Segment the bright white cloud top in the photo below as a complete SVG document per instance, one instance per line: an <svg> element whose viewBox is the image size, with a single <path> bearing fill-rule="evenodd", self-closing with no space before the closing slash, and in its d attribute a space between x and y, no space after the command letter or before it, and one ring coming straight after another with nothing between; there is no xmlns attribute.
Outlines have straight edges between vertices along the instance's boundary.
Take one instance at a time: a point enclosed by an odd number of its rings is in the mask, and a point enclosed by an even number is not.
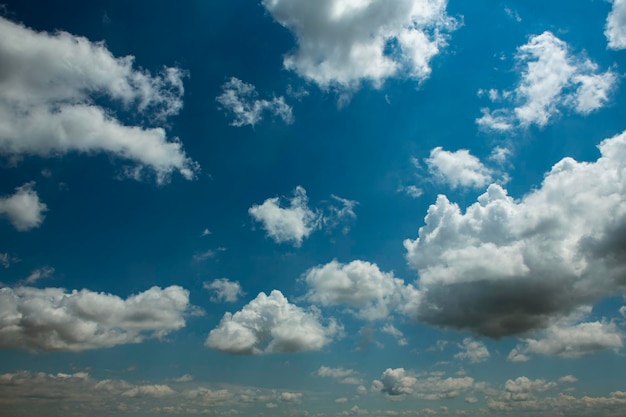
<svg viewBox="0 0 626 417"><path fill-rule="evenodd" d="M33 181L16 188L14 194L9 196L0 197L0 217L6 217L18 231L27 231L40 226L43 222L45 218L44 213L48 210L46 205L40 201L39 196L33 188L35 184Z"/></svg>
<svg viewBox="0 0 626 417"><path fill-rule="evenodd" d="M442 147L437 147L431 150L430 155L425 161L431 174L438 180L447 184L452 188L481 188L488 184L492 181L492 174L491 170L484 166L478 158L470 154L468 150L463 149L453 152L444 150Z"/></svg>
<svg viewBox="0 0 626 417"><path fill-rule="evenodd" d="M618 50L626 48L626 0L611 0L613 7L607 18L605 29L605 34L608 41L608 48Z"/></svg>

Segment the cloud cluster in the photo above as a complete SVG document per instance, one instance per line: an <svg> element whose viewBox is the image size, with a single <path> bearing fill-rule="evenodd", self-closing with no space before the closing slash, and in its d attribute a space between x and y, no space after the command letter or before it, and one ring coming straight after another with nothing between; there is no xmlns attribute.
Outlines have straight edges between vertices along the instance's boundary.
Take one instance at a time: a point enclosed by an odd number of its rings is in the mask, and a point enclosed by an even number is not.
<svg viewBox="0 0 626 417"><path fill-rule="evenodd" d="M446 151L441 147L437 147L431 150L430 155L425 161L428 167L429 172L437 179L449 185L452 189L461 188L481 188L488 184L492 181L492 171L483 165L479 159L470 154L468 150L462 149L454 152Z"/></svg>
<svg viewBox="0 0 626 417"><path fill-rule="evenodd" d="M547 326L556 318L566 316L581 306L589 305L599 298L622 291L626 278L626 136L626 131L599 144L601 156L596 162L579 162L565 157L547 173L541 186L518 200L511 198L501 186L492 184L478 200L463 211L442 194L429 209L417 239L404 241L409 264L419 272L420 301L416 317L426 323L470 330L493 337L519 334Z"/></svg>
<svg viewBox="0 0 626 417"><path fill-rule="evenodd" d="M163 289L156 287L124 299L110 294L93 292L85 289L69 293L59 288L49 288L41 289L29 287L7 288L0 288L0 348L22 348L39 351L79 351L111 347L116 345L140 342L147 338L162 337L185 326L185 314L190 308L188 291L178 286L171 286Z"/></svg>
<svg viewBox="0 0 626 417"><path fill-rule="evenodd" d="M387 78L398 76L410 77L420 81L426 79L431 72L430 62L446 44L446 34L455 29L457 22L446 14L447 0L401 0L390 2L383 0L322 0L312 3L306 0L262 0L263 4L276 21L291 31L296 38L297 46L296 51L284 57L284 67L323 87L356 88L363 81L369 81L379 88Z"/></svg>
<svg viewBox="0 0 626 417"><path fill-rule="evenodd" d="M6 217L15 228L19 231L27 231L40 226L43 222L45 217L44 213L48 210L46 204L41 202L37 193L33 188L35 184L34 182L29 182L15 189L16 192L12 195L7 197L0 197L0 217Z"/></svg>
<svg viewBox="0 0 626 417"><path fill-rule="evenodd" d="M465 377L457 378L449 377L444 379L441 375L428 375L420 377L411 373L402 368L398 368L394 369L388 368L383 373L379 380L374 380L372 384L372 391L381 392L389 396L411 396L422 399L431 400L437 400L449 398L454 398L471 389L474 387L474 379L470 377Z"/></svg>
<svg viewBox="0 0 626 417"><path fill-rule="evenodd" d="M454 355L455 358L468 360L471 363L478 363L486 361L490 356L490 354L486 346L482 342L475 340L471 338L465 338L462 343L457 346L462 349L462 351Z"/></svg>
<svg viewBox="0 0 626 417"><path fill-rule="evenodd" d="M268 113L275 117L280 117L285 123L289 124L293 123L292 107L287 104L282 96L273 98L272 100L258 99L258 94L254 85L246 83L234 77L230 77L232 78L222 85L222 94L216 98L216 101L233 116L232 126L239 127L247 125L253 126L262 120L264 114Z"/></svg>
<svg viewBox="0 0 626 417"><path fill-rule="evenodd" d="M608 0L612 2L613 7L607 18L605 29L605 35L608 41L608 48L617 50L626 48L626 0Z"/></svg>
<svg viewBox="0 0 626 417"><path fill-rule="evenodd" d="M132 112L150 122L158 122L181 111L183 91L182 71L175 67L164 68L158 75L152 75L146 71L133 68L135 59L131 56L115 58L103 43L94 43L85 38L62 32L51 33L38 32L0 17L0 61L4 63L0 86L0 154L18 159L26 155L49 157L74 152L91 154L105 152L135 163L135 167L129 171L136 178L147 167L154 172L159 182L165 181L175 170L188 179L193 178L198 166L186 156L179 141L168 139L162 127L126 126L114 117L114 107L124 112ZM116 106L105 106L109 102Z"/></svg>
<svg viewBox="0 0 626 417"><path fill-rule="evenodd" d="M216 279L211 282L203 282L203 288L212 292L211 301L216 302L227 302L232 303L237 301L240 296L245 295L238 280L234 282L222 277L221 279Z"/></svg>
<svg viewBox="0 0 626 417"><path fill-rule="evenodd" d="M583 56L570 54L568 45L550 32L545 32L540 35L532 36L528 43L519 48L516 57L516 64L522 68L521 78L514 91L504 91L490 90L491 101L504 101L510 105L494 110L482 109L483 116L477 120L479 126L495 130L505 131L520 127L524 128L534 124L540 127L547 125L561 110L572 110L581 114L589 114L605 105L618 80L617 75L611 71L600 72L597 64Z"/></svg>
<svg viewBox="0 0 626 417"><path fill-rule="evenodd" d="M319 311L312 309L307 311L289 302L280 291L274 290L268 295L261 293L253 300L236 313L226 313L218 326L210 332L205 342L205 346L222 351L237 354L257 354L279 352L294 352L310 350L318 350L327 345L340 330L336 322L331 318L327 326L322 325Z"/></svg>
<svg viewBox="0 0 626 417"><path fill-rule="evenodd" d="M359 375L357 371L351 369L337 368L333 368L325 366L321 366L316 373L317 376L331 378L342 384L359 385L363 383L363 379L359 377Z"/></svg>

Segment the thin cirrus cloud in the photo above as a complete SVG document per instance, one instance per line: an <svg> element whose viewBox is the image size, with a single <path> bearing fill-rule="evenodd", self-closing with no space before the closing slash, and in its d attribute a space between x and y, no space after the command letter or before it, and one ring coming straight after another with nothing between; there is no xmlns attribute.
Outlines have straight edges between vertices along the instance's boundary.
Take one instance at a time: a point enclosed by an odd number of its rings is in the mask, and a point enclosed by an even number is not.
<svg viewBox="0 0 626 417"><path fill-rule="evenodd" d="M522 68L518 85L511 91L490 90L489 97L494 102L504 102L506 106L494 109L486 108L482 109L483 116L475 120L480 127L498 131L507 131L518 128L526 128L532 125L543 127L549 123L562 111L567 110L586 115L606 105L618 81L617 75L613 71L600 72L598 65L585 56L572 54L567 43L558 38L550 32L545 32L539 35L532 36L527 43L519 48L515 57L517 65Z"/></svg>
<svg viewBox="0 0 626 417"><path fill-rule="evenodd" d="M446 45L447 34L456 29L457 21L446 14L447 0L402 0L390 2L383 0L325 0L312 3L306 0L263 0L262 3L276 21L295 34L297 45L295 52L286 55L283 62L285 68L294 71L302 77L312 81L322 88L335 87L343 89L355 89L364 81L368 81L379 88L387 78L400 76L423 81L431 74L430 62ZM387 51L388 45L394 45L392 52Z"/></svg>
<svg viewBox="0 0 626 417"><path fill-rule="evenodd" d="M171 286L163 289L155 287L124 299L114 295L94 292L86 289L69 292L59 288L47 288L41 289L29 287L0 288L0 348L18 348L36 351L68 351L75 352L93 349L107 348L121 344L138 343L148 338L161 338L174 331L185 327L185 316L193 310L189 302L189 292L178 286Z"/></svg>
<svg viewBox="0 0 626 417"><path fill-rule="evenodd" d="M114 109L95 101L103 97L120 106L120 112L133 112L152 123L163 122L167 117L177 114L183 106L183 71L175 67L167 67L155 76L144 70L134 68L134 56L115 58L102 42L94 43L85 38L60 31L55 33L38 32L0 17L0 61L11 64L3 67L3 76L0 82L0 153L16 160L28 155L51 157L73 152L88 154L109 153L123 160L130 160L136 165L126 171L130 177L141 178L147 169L154 173L158 182L165 183L173 172L178 172L186 179L193 179L199 166L186 155L179 140L168 138L163 127L126 126L116 119Z"/></svg>
<svg viewBox="0 0 626 417"><path fill-rule="evenodd" d="M605 35L608 41L608 48L616 50L625 49L626 47L626 0L610 0L612 3L612 9L607 18L605 28Z"/></svg>
<svg viewBox="0 0 626 417"><path fill-rule="evenodd" d="M42 224L45 218L44 214L48 209L46 205L40 201L39 196L34 188L35 182L29 182L15 189L15 193L9 196L0 197L0 217L6 217L15 229L22 232L37 228Z"/></svg>

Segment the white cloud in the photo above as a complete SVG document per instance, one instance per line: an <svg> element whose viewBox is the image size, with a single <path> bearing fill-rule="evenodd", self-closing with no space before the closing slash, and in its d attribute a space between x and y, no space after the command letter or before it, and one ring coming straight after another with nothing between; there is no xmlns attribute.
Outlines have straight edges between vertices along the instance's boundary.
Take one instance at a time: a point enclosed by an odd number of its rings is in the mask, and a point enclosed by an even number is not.
<svg viewBox="0 0 626 417"><path fill-rule="evenodd" d="M399 346L404 346L408 345L408 342L403 333L390 323L387 323L381 330L381 331L390 335L394 337L397 341Z"/></svg>
<svg viewBox="0 0 626 417"><path fill-rule="evenodd" d="M400 186L397 191L406 193L410 197L415 199L418 198L424 194L424 191L420 188L414 185L410 185L408 186Z"/></svg>
<svg viewBox="0 0 626 417"><path fill-rule="evenodd" d="M451 377L443 379L441 375L429 375L424 377L420 377L411 373L402 368L392 369L388 368L383 373L380 380L375 380L372 384L372 390L381 392L391 396L402 396L407 395L422 399L431 400L437 400L457 397L474 386L474 379L470 377L454 378Z"/></svg>
<svg viewBox="0 0 626 417"><path fill-rule="evenodd" d="M605 29L605 34L608 39L608 48L617 50L626 48L626 0L608 0L612 2L613 7L607 18Z"/></svg>
<svg viewBox="0 0 626 417"><path fill-rule="evenodd" d="M416 291L411 285L405 285L403 280L397 278L391 273L382 272L376 264L357 260L353 261L348 264L342 264L334 260L326 264L309 269L303 276L309 288L306 297L309 301L317 303L323 306L347 306L354 315L366 320L374 320L386 318L395 310L405 311L411 307L407 303L416 296Z"/></svg>
<svg viewBox="0 0 626 417"><path fill-rule="evenodd" d="M336 322L331 318L327 326L322 326L320 314L316 309L305 310L289 302L279 290L273 290L268 297L265 293L260 293L256 298L234 314L226 313L223 317L218 327L210 332L205 342L207 347L231 353L242 354L255 354L279 352L294 352L310 350L318 350L327 345L340 330Z"/></svg>
<svg viewBox="0 0 626 417"><path fill-rule="evenodd" d="M562 110L572 110L581 114L589 114L605 105L618 80L616 74L611 71L600 73L598 65L582 55L574 55L570 53L568 45L550 32L544 32L543 34L532 36L528 43L519 48L516 57L517 65L523 68L520 81L513 92L503 92L501 96L509 101L513 108L483 109L483 116L476 121L480 126L494 130L505 131L518 127L525 128L533 124L542 127L546 125Z"/></svg>
<svg viewBox="0 0 626 417"><path fill-rule="evenodd" d="M251 216L257 221L262 223L264 228L269 236L277 243L291 243L297 247L301 246L303 239L307 238L310 234L321 227L323 217L319 212L311 210L308 206L308 198L306 194L306 190L299 185L294 191L294 196L290 199L290 208L282 208L278 197L266 199L262 205L253 205L248 211Z"/></svg>
<svg viewBox="0 0 626 417"><path fill-rule="evenodd" d="M202 231L201 235L202 237L207 236L212 234L210 230L207 228L206 228Z"/></svg>
<svg viewBox="0 0 626 417"><path fill-rule="evenodd" d="M547 173L541 186L518 200L511 198L501 186L492 184L476 202L463 211L441 194L429 209L417 239L404 241L409 264L419 272L420 299L416 318L431 324L467 329L486 335L497 337L522 333L547 326L556 318L566 316L579 307L587 305L604 296L618 292L626 283L626 190L623 186L626 181L626 132L600 143L601 158L594 162L579 162L565 157Z"/></svg>
<svg viewBox="0 0 626 417"><path fill-rule="evenodd" d="M552 381L547 381L543 379L531 380L524 376L516 378L515 380L507 380L505 384L505 399L509 401L526 401L532 399L535 394L539 392L545 392L557 386L557 383Z"/></svg>
<svg viewBox="0 0 626 417"><path fill-rule="evenodd" d="M269 113L273 116L281 118L286 123L290 125L293 121L292 108L286 104L283 96L275 97L270 101L263 99L259 101L256 89L252 84L248 84L234 77L222 85L223 93L215 99L223 108L233 115L234 119L231 123L232 126L239 127L247 125L253 126L262 120L264 113Z"/></svg>
<svg viewBox="0 0 626 417"><path fill-rule="evenodd" d="M446 14L447 0L399 0L391 3L384 0L322 0L312 3L307 0L262 0L263 4L277 21L295 34L297 45L296 51L284 57L284 68L295 71L301 76L318 84L321 88L338 87L345 89L357 88L362 81L369 81L379 88L387 78L398 76L409 77L423 82L431 73L430 62L446 44L446 34L455 29L457 22Z"/></svg>
<svg viewBox="0 0 626 417"><path fill-rule="evenodd" d="M52 275L55 271L54 267L44 266L46 267L34 269L31 273L24 281L27 284L32 284L42 279L44 279Z"/></svg>
<svg viewBox="0 0 626 417"><path fill-rule="evenodd" d="M351 220L355 220L357 217L354 209L359 202L343 198L331 194L331 198L342 206L338 207L332 204L328 208L328 213L323 216L323 221L325 226L331 228L336 227L339 223L344 223ZM343 231L345 235L349 230L349 226L344 226Z"/></svg>
<svg viewBox="0 0 626 417"><path fill-rule="evenodd" d="M43 213L48 210L46 204L41 202L37 193L33 188L35 184L34 182L29 182L15 189L15 194L7 197L0 197L0 216L6 217L18 231L27 231L40 226L43 222L45 217Z"/></svg>
<svg viewBox="0 0 626 417"><path fill-rule="evenodd" d="M462 349L462 351L454 355L455 358L460 359L465 359L472 363L478 363L486 361L490 356L490 354L484 343L478 341L471 338L465 338L462 343L457 346Z"/></svg>
<svg viewBox="0 0 626 417"><path fill-rule="evenodd" d="M211 258L214 258L216 255L215 251L209 249L203 252L199 252L194 254L193 256L193 260L199 262L204 261Z"/></svg>
<svg viewBox="0 0 626 417"><path fill-rule="evenodd" d="M491 171L481 163L479 159L470 154L468 150L463 149L453 152L443 150L442 147L437 147L431 150L430 155L425 161L431 174L454 189L461 187L474 188L481 188L488 184L492 179L492 175Z"/></svg>
<svg viewBox="0 0 626 417"><path fill-rule="evenodd" d="M216 279L211 282L203 282L203 288L212 292L211 301L216 302L227 302L232 303L237 301L240 296L245 295L238 280L234 282L222 277L221 279Z"/></svg>
<svg viewBox="0 0 626 417"><path fill-rule="evenodd" d="M351 369L337 368L333 368L325 366L322 366L317 370L316 375L322 377L328 377L334 379L339 383L344 384L359 385L363 383L362 379L359 375L357 371Z"/></svg>
<svg viewBox="0 0 626 417"><path fill-rule="evenodd" d="M171 286L164 289L154 287L146 291L129 297L125 300L110 294L93 292L85 289L69 293L59 288L51 288L39 289L30 287L4 288L0 289L0 346L7 348L22 348L41 351L78 351L111 347L116 345L139 342L149 337L162 337L185 326L185 314L190 308L188 291L178 286Z"/></svg>
<svg viewBox="0 0 626 417"><path fill-rule="evenodd" d="M165 182L173 171L179 171L187 180L194 177L197 165L186 156L179 141L167 139L165 129L122 125L111 108L104 108L95 101L101 96L121 104L124 112L131 112L151 122L158 122L181 111L183 91L182 71L174 67L164 68L160 74L153 76L146 71L133 68L134 56L115 58L102 42L94 43L84 38L64 32L48 33L35 31L0 17L0 61L12 63L5 67L0 86L0 154L18 158L24 155L48 157L74 152L90 154L105 152L136 163L135 174L149 168L155 173L159 182Z"/></svg>

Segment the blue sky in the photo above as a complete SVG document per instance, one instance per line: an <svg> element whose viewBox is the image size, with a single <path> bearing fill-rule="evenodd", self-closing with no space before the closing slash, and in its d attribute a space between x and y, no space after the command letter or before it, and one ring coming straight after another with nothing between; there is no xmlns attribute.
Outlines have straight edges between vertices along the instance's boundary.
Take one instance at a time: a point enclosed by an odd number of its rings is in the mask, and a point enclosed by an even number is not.
<svg viewBox="0 0 626 417"><path fill-rule="evenodd" d="M626 134L623 77L626 60L626 0L527 1L363 0L294 0L153 2L4 0L0 14L0 413L9 416L71 415L460 416L621 416L626 403L624 340L626 333Z"/></svg>

